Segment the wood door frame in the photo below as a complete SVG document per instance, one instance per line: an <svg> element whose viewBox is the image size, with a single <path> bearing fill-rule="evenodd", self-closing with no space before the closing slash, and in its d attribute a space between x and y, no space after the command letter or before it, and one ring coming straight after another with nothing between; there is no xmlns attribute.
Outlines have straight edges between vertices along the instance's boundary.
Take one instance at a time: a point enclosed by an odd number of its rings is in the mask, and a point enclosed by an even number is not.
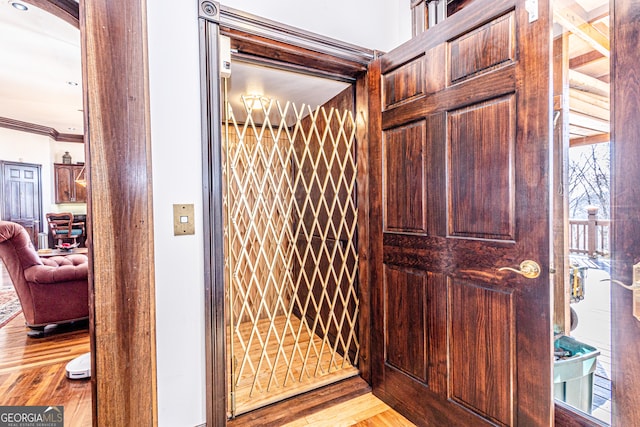
<svg viewBox="0 0 640 427"><path fill-rule="evenodd" d="M631 144L636 146L640 130L637 119L637 113L640 109L640 87L636 78L630 85L627 76L637 72L637 63L640 58L635 35L640 31L640 22L636 19L640 12L640 5L632 0L610 0L610 18L612 22L610 71L611 79L611 170L612 246L612 261L611 278L630 284L632 265L640 261L640 245L636 239L629 239L628 236L636 236L640 232L638 228L637 211L628 208L637 206L638 194L637 189L622 192L616 189L621 181L638 182L638 171L636 167L626 170L615 170L616 165L624 162L635 166L640 158L638 147L631 157ZM633 383L632 388L640 389L640 376L637 364L632 372L624 366L629 354L634 355L640 353L640 342L631 334L638 329L637 320L631 316L630 292L611 284L611 312L624 314L624 318L612 315L612 346L616 341L625 343L625 352L612 350L612 396L613 400L612 425L622 425L626 420L637 419L640 400L638 393L626 393L616 382L616 378L624 378L625 383ZM559 427L596 427L604 424L590 415L577 412L572 408L556 401L555 410L555 425ZM617 154L616 148L625 145L625 151L621 156Z"/></svg>
<svg viewBox="0 0 640 427"><path fill-rule="evenodd" d="M210 58L208 45L217 46L217 35L211 23L217 24L220 35L230 36L233 57L273 67L352 82L355 92L355 106L357 119L358 205L365 207L358 211L358 234L360 309L360 364L361 375L366 381L370 380L369 353L370 329L368 269L368 123L368 84L366 80L367 65L374 55L372 51L329 39L292 27L227 7L221 6L220 16L210 16L201 7L201 74L203 94L203 110L203 195L205 208L210 214L204 218L205 250L205 339L207 378L207 426L224 426L227 421L226 373L225 344L223 256L221 249L225 246L222 240L222 182L219 151L214 144L220 140L219 125L210 121L211 117L221 117L217 109L219 105L218 81L207 79L208 72L215 73L218 66L217 58Z"/></svg>
<svg viewBox="0 0 640 427"><path fill-rule="evenodd" d="M640 124L637 118L640 111L640 83L637 76L637 65L640 55L637 46L637 36L640 31L640 4L635 0L612 0L611 12L612 26L611 43L612 47L611 64L611 215L612 222L611 241L612 264L611 278L632 284L632 266L640 261L640 243L637 237L640 232L637 207L640 196L638 185L640 174L637 163L640 159L638 140L640 136ZM612 396L613 400L612 425L622 425L632 419L638 420L640 409L640 364L632 362L640 352L640 325L632 313L632 293L611 283L611 312L616 313L611 320L612 362Z"/></svg>

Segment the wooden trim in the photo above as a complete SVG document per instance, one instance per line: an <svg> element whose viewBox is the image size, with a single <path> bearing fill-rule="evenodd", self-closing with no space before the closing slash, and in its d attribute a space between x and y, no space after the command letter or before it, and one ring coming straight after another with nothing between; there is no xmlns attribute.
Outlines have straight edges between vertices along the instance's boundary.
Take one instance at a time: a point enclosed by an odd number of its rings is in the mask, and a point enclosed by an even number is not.
<svg viewBox="0 0 640 427"><path fill-rule="evenodd" d="M3 117L0 117L0 127L16 130L23 132L31 133L50 137L52 139L59 142L63 142L84 143L84 135L68 134L60 133L53 128L26 122Z"/></svg>
<svg viewBox="0 0 640 427"><path fill-rule="evenodd" d="M557 401L555 402L554 417L554 423L555 427L603 427L607 425L598 420L586 414L581 413L562 402Z"/></svg>
<svg viewBox="0 0 640 427"><path fill-rule="evenodd" d="M77 28L79 28L79 4L73 0L22 0L26 3L33 5L50 13Z"/></svg>
<svg viewBox="0 0 640 427"><path fill-rule="evenodd" d="M347 401L370 392L371 388L364 380L358 377L354 377L305 394L243 415L231 420L226 424L230 427L261 427L266 425L279 426L287 424L304 417Z"/></svg>
<svg viewBox="0 0 640 427"><path fill-rule="evenodd" d="M309 50L285 43L267 39L256 35L244 33L234 29L221 27L221 34L231 38L231 49L235 51L234 55L251 58L255 61L266 61L272 65L294 66L313 74L320 74L326 76L339 76L345 78L349 78L366 71L366 65L348 61L341 58L322 53Z"/></svg>
<svg viewBox="0 0 640 427"><path fill-rule="evenodd" d="M360 354L359 367L362 378L371 384L371 326L371 285L369 279L369 259L370 255L369 244L370 240L369 231L370 204L369 185L369 134L368 129L370 116L369 111L369 83L366 73L356 80L355 89L355 120L357 128L356 140L357 144L356 158L357 162L357 186L358 216L357 220L358 252L359 262L358 271L360 307L359 318L359 329L358 333L360 344Z"/></svg>
<svg viewBox="0 0 640 427"><path fill-rule="evenodd" d="M640 136L640 82L637 76L637 65L640 58L637 35L640 31L640 3L636 0L613 0L611 7L611 37L613 49L611 59L611 130L611 250L612 256L611 277L624 283L632 283L633 265L640 262L640 220L638 215L640 171L637 166L640 161L640 150L638 143ZM611 313L615 313L611 320L612 364L612 395L613 407L611 425L616 426L637 425L640 412L640 365L634 356L640 353L640 330L638 321L633 315L633 294L619 286L611 286Z"/></svg>
<svg viewBox="0 0 640 427"><path fill-rule="evenodd" d="M554 114L552 175L555 188L568 188L568 176L569 150L569 83L568 79L569 61L568 53L569 39L565 32L553 41L553 74ZM553 325L568 335L570 331L569 290L568 270L569 266L569 246L568 221L568 200L564 192L552 191L553 221L552 236L553 244L553 261L557 272L552 276L553 286Z"/></svg>
<svg viewBox="0 0 640 427"><path fill-rule="evenodd" d="M376 284L381 282L380 269L375 267L382 264L383 254L382 239L374 239L370 236L382 236L382 195L380 191L382 184L381 178L382 174L382 158L379 150L371 150L371 147L380 147L382 143L382 101L381 70L382 58L374 60L370 65L368 74L369 102L368 135L369 149L367 166L368 170L369 200L368 212L369 252L368 257L369 267L368 272L370 323L371 330L369 335L370 371L369 380L372 385L382 383L384 367L380 357L373 357L384 353L384 333L373 333L383 330L383 320L381 315L374 313L374 307L382 307L382 296Z"/></svg>
<svg viewBox="0 0 640 427"><path fill-rule="evenodd" d="M358 75L366 72L367 65L375 55L375 51L350 44L292 27L225 6L221 6L219 19L220 23L220 33L231 38L231 46L234 57L275 67L280 67L306 73L345 80L354 81ZM201 13L203 19L211 20L211 16Z"/></svg>
<svg viewBox="0 0 640 427"><path fill-rule="evenodd" d="M88 214L90 236L90 299L92 366L93 425L151 426L157 425L154 262L154 239L149 118L149 101L146 36L146 4L144 0L83 0L80 26L82 47L84 103L89 183Z"/></svg>
<svg viewBox="0 0 640 427"><path fill-rule="evenodd" d="M251 34L272 42L272 44L281 43L310 52L315 52L332 57L336 60L343 60L348 63L358 64L364 67L373 59L375 52L371 50L304 30L238 10L223 5L220 9L220 25L223 30L230 29L241 34ZM207 15L201 17L207 18Z"/></svg>

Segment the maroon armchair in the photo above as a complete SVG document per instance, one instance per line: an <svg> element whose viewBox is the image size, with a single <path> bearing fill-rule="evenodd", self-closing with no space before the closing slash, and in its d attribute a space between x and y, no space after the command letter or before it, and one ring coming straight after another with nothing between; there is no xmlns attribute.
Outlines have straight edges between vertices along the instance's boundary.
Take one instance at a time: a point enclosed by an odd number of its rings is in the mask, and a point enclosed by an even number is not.
<svg viewBox="0 0 640 427"><path fill-rule="evenodd" d="M0 221L0 256L6 267L20 301L27 325L32 329L41 330L47 325L66 323L88 318L89 313L88 294L88 260L85 255L75 254L41 259L35 250L26 231L21 225L6 221Z"/></svg>

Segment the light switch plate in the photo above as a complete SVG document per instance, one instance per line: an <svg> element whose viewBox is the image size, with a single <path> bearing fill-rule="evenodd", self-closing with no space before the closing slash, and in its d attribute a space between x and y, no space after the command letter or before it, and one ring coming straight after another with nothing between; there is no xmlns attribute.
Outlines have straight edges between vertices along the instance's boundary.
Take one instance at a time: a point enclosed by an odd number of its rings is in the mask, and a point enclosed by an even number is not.
<svg viewBox="0 0 640 427"><path fill-rule="evenodd" d="M194 204L173 204L174 230L174 235L191 235L195 234L194 211Z"/></svg>

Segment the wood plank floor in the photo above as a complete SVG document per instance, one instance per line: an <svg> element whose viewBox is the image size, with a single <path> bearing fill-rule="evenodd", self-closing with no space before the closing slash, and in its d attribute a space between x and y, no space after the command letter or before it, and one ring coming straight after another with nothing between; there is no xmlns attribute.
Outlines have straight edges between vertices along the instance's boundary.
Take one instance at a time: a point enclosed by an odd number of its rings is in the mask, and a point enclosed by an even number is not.
<svg viewBox="0 0 640 427"><path fill-rule="evenodd" d="M24 325L24 316L20 314L0 329L0 406L9 405L34 405L38 406L59 405L64 406L65 426L76 427L91 426L91 387L90 380L68 380L65 375L65 365L73 358L89 351L89 335L87 329L72 331L37 339L27 337L27 329Z"/></svg>
<svg viewBox="0 0 640 427"><path fill-rule="evenodd" d="M236 414L240 414L344 379L358 375L358 369L354 367L337 352L333 352L331 344L323 341L319 336L312 334L305 328L300 326L300 320L293 315L287 324L285 315L276 317L272 326L268 318L260 320L255 327L249 322L241 323L238 328L242 340L235 334L234 339L235 354L238 361L238 370L235 394L236 398Z"/></svg>
<svg viewBox="0 0 640 427"><path fill-rule="evenodd" d="M77 356L89 351L89 335L87 330L72 331L39 339L28 338L23 315L19 314L0 330L0 406L11 405L64 405L65 427L91 427L91 380L68 380L65 376L65 366L67 362ZM258 410L229 421L229 426L288 426L292 427L313 426L318 427L351 426L355 427L376 426L410 427L414 425L371 394L369 386L361 378L356 377L289 400L285 402ZM11 284L8 276L0 262L0 285Z"/></svg>
<svg viewBox="0 0 640 427"><path fill-rule="evenodd" d="M343 426L357 427L374 426L403 427L410 427L415 425L370 393L364 395L298 419L284 425L284 427L324 426L328 427Z"/></svg>
<svg viewBox="0 0 640 427"><path fill-rule="evenodd" d="M370 387L361 377L354 377L290 399L242 415L228 422L228 427L303 427L307 426L322 427L360 427L369 426L412 427L416 426L373 395Z"/></svg>
<svg viewBox="0 0 640 427"><path fill-rule="evenodd" d="M65 427L91 427L91 385L89 380L68 380L65 376L65 365L71 359L89 350L89 336L86 330L69 332L40 339L27 338L24 317L20 314L0 330L0 405L64 405ZM229 426L277 426L300 427L306 426L323 427L347 426L360 427L371 426L414 427L412 423L371 394L369 386L360 378L356 377L343 382L284 402L289 408L283 412L277 404L245 415L229 422Z"/></svg>

